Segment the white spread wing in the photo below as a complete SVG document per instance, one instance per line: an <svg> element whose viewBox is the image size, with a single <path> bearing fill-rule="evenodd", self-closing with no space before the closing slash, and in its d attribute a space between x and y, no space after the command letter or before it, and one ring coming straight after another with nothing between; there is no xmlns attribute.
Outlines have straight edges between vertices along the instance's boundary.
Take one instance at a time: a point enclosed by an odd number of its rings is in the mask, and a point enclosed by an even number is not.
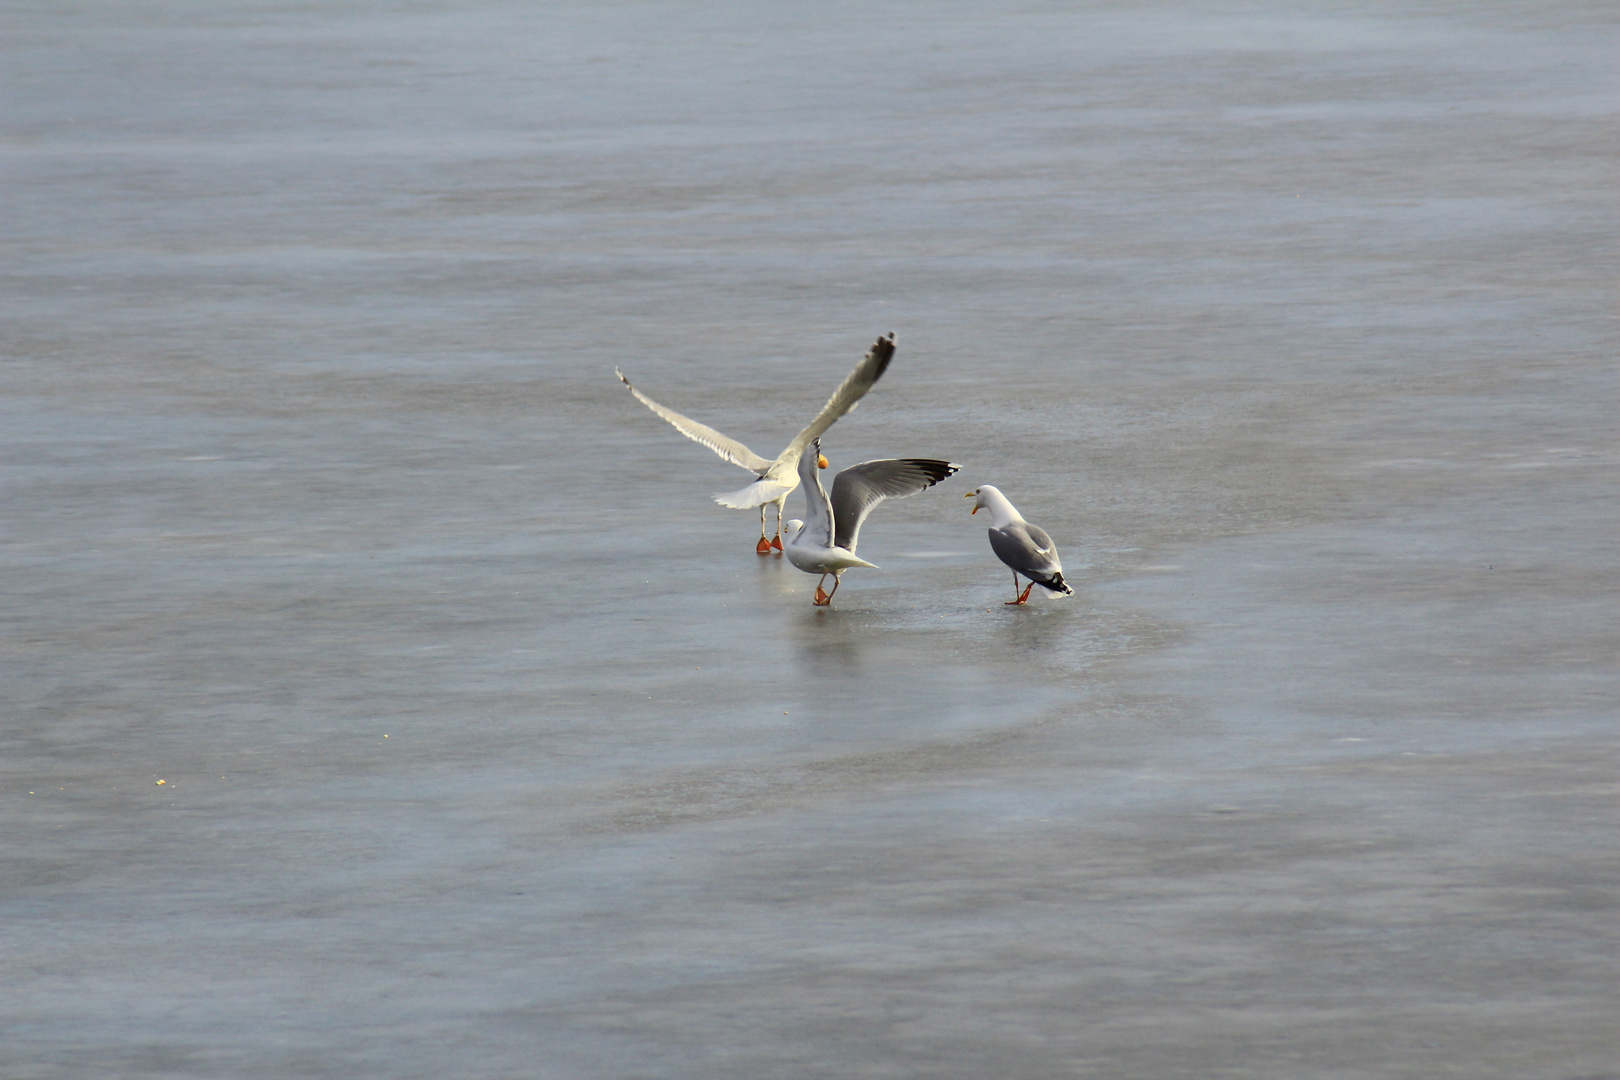
<svg viewBox="0 0 1620 1080"><path fill-rule="evenodd" d="M626 376L617 367L614 372L634 396L653 412L671 424L685 436L709 448L727 461L761 475L774 463L758 455L741 443L705 425L657 403L633 387Z"/></svg>
<svg viewBox="0 0 1620 1080"><path fill-rule="evenodd" d="M797 458L838 419L855 408L860 400L882 376L894 355L896 346L893 333L879 339L834 392L816 418L800 432L782 453L778 460Z"/></svg>

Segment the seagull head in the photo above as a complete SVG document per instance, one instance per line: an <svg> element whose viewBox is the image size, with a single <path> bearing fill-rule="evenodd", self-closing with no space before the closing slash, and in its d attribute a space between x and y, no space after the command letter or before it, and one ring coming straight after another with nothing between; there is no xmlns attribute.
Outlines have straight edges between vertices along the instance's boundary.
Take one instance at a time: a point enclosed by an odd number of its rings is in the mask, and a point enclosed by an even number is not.
<svg viewBox="0 0 1620 1080"><path fill-rule="evenodd" d="M820 442L818 437L813 441L812 446L816 453L818 469L826 469L830 466L828 460L820 451Z"/></svg>
<svg viewBox="0 0 1620 1080"><path fill-rule="evenodd" d="M990 504L990 497L991 493L999 495L999 491L992 486L986 485L966 493L965 498L975 499L971 514L976 514L979 508L987 508Z"/></svg>
<svg viewBox="0 0 1620 1080"><path fill-rule="evenodd" d="M791 519L783 523L783 533L789 543L804 529L804 522L799 519Z"/></svg>

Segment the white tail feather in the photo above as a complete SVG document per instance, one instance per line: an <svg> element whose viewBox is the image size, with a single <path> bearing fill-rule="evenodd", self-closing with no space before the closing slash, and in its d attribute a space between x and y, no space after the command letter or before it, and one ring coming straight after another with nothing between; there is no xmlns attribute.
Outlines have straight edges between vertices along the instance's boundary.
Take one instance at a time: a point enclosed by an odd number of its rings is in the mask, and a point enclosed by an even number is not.
<svg viewBox="0 0 1620 1080"><path fill-rule="evenodd" d="M715 501L723 506L734 509L749 509L775 502L792 491L798 484L785 484L779 481L763 479L735 492L713 494Z"/></svg>

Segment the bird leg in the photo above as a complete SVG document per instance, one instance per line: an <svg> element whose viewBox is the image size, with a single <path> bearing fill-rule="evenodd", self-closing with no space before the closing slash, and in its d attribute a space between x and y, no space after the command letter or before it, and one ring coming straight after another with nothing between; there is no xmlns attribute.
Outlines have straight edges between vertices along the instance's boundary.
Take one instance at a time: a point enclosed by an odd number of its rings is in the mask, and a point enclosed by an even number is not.
<svg viewBox="0 0 1620 1080"><path fill-rule="evenodd" d="M1004 606L1019 606L1024 605L1027 601L1030 591L1033 587L1034 582L1031 580L1030 585L1025 589L1021 595L1018 595L1019 583L1019 577L1016 571L1013 573L1015 594L1016 597L1014 601L1005 602Z"/></svg>
<svg viewBox="0 0 1620 1080"><path fill-rule="evenodd" d="M766 506L762 504L760 508L760 527L761 531L760 538L756 547L756 552L762 556L769 555L772 550L772 546L766 535Z"/></svg>
<svg viewBox="0 0 1620 1080"><path fill-rule="evenodd" d="M776 536L771 543L771 547L780 553L783 549L781 536L783 504L779 502L776 504L777 516Z"/></svg>
<svg viewBox="0 0 1620 1080"><path fill-rule="evenodd" d="M835 582L834 588L831 593L827 594L827 603L830 604L831 599L836 593L841 583L841 577L840 572L834 572Z"/></svg>
<svg viewBox="0 0 1620 1080"><path fill-rule="evenodd" d="M823 584L826 576L825 572L818 580L815 595L813 602L814 606L826 606L830 603L831 595L827 593L823 590ZM835 579L835 592L836 590L836 577Z"/></svg>

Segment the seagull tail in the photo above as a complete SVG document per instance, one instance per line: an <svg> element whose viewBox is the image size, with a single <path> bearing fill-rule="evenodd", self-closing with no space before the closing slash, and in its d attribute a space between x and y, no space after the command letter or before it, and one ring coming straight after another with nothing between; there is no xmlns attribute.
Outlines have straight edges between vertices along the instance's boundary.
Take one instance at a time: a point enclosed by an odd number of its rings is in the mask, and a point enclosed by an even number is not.
<svg viewBox="0 0 1620 1080"><path fill-rule="evenodd" d="M1053 593L1064 595L1073 595L1074 591L1065 581L1061 572L1056 572L1048 580L1037 582Z"/></svg>
<svg viewBox="0 0 1620 1080"><path fill-rule="evenodd" d="M738 491L727 493L716 493L713 497L718 504L733 509L751 509L773 502L792 491L797 484L786 484L775 480L761 479Z"/></svg>

